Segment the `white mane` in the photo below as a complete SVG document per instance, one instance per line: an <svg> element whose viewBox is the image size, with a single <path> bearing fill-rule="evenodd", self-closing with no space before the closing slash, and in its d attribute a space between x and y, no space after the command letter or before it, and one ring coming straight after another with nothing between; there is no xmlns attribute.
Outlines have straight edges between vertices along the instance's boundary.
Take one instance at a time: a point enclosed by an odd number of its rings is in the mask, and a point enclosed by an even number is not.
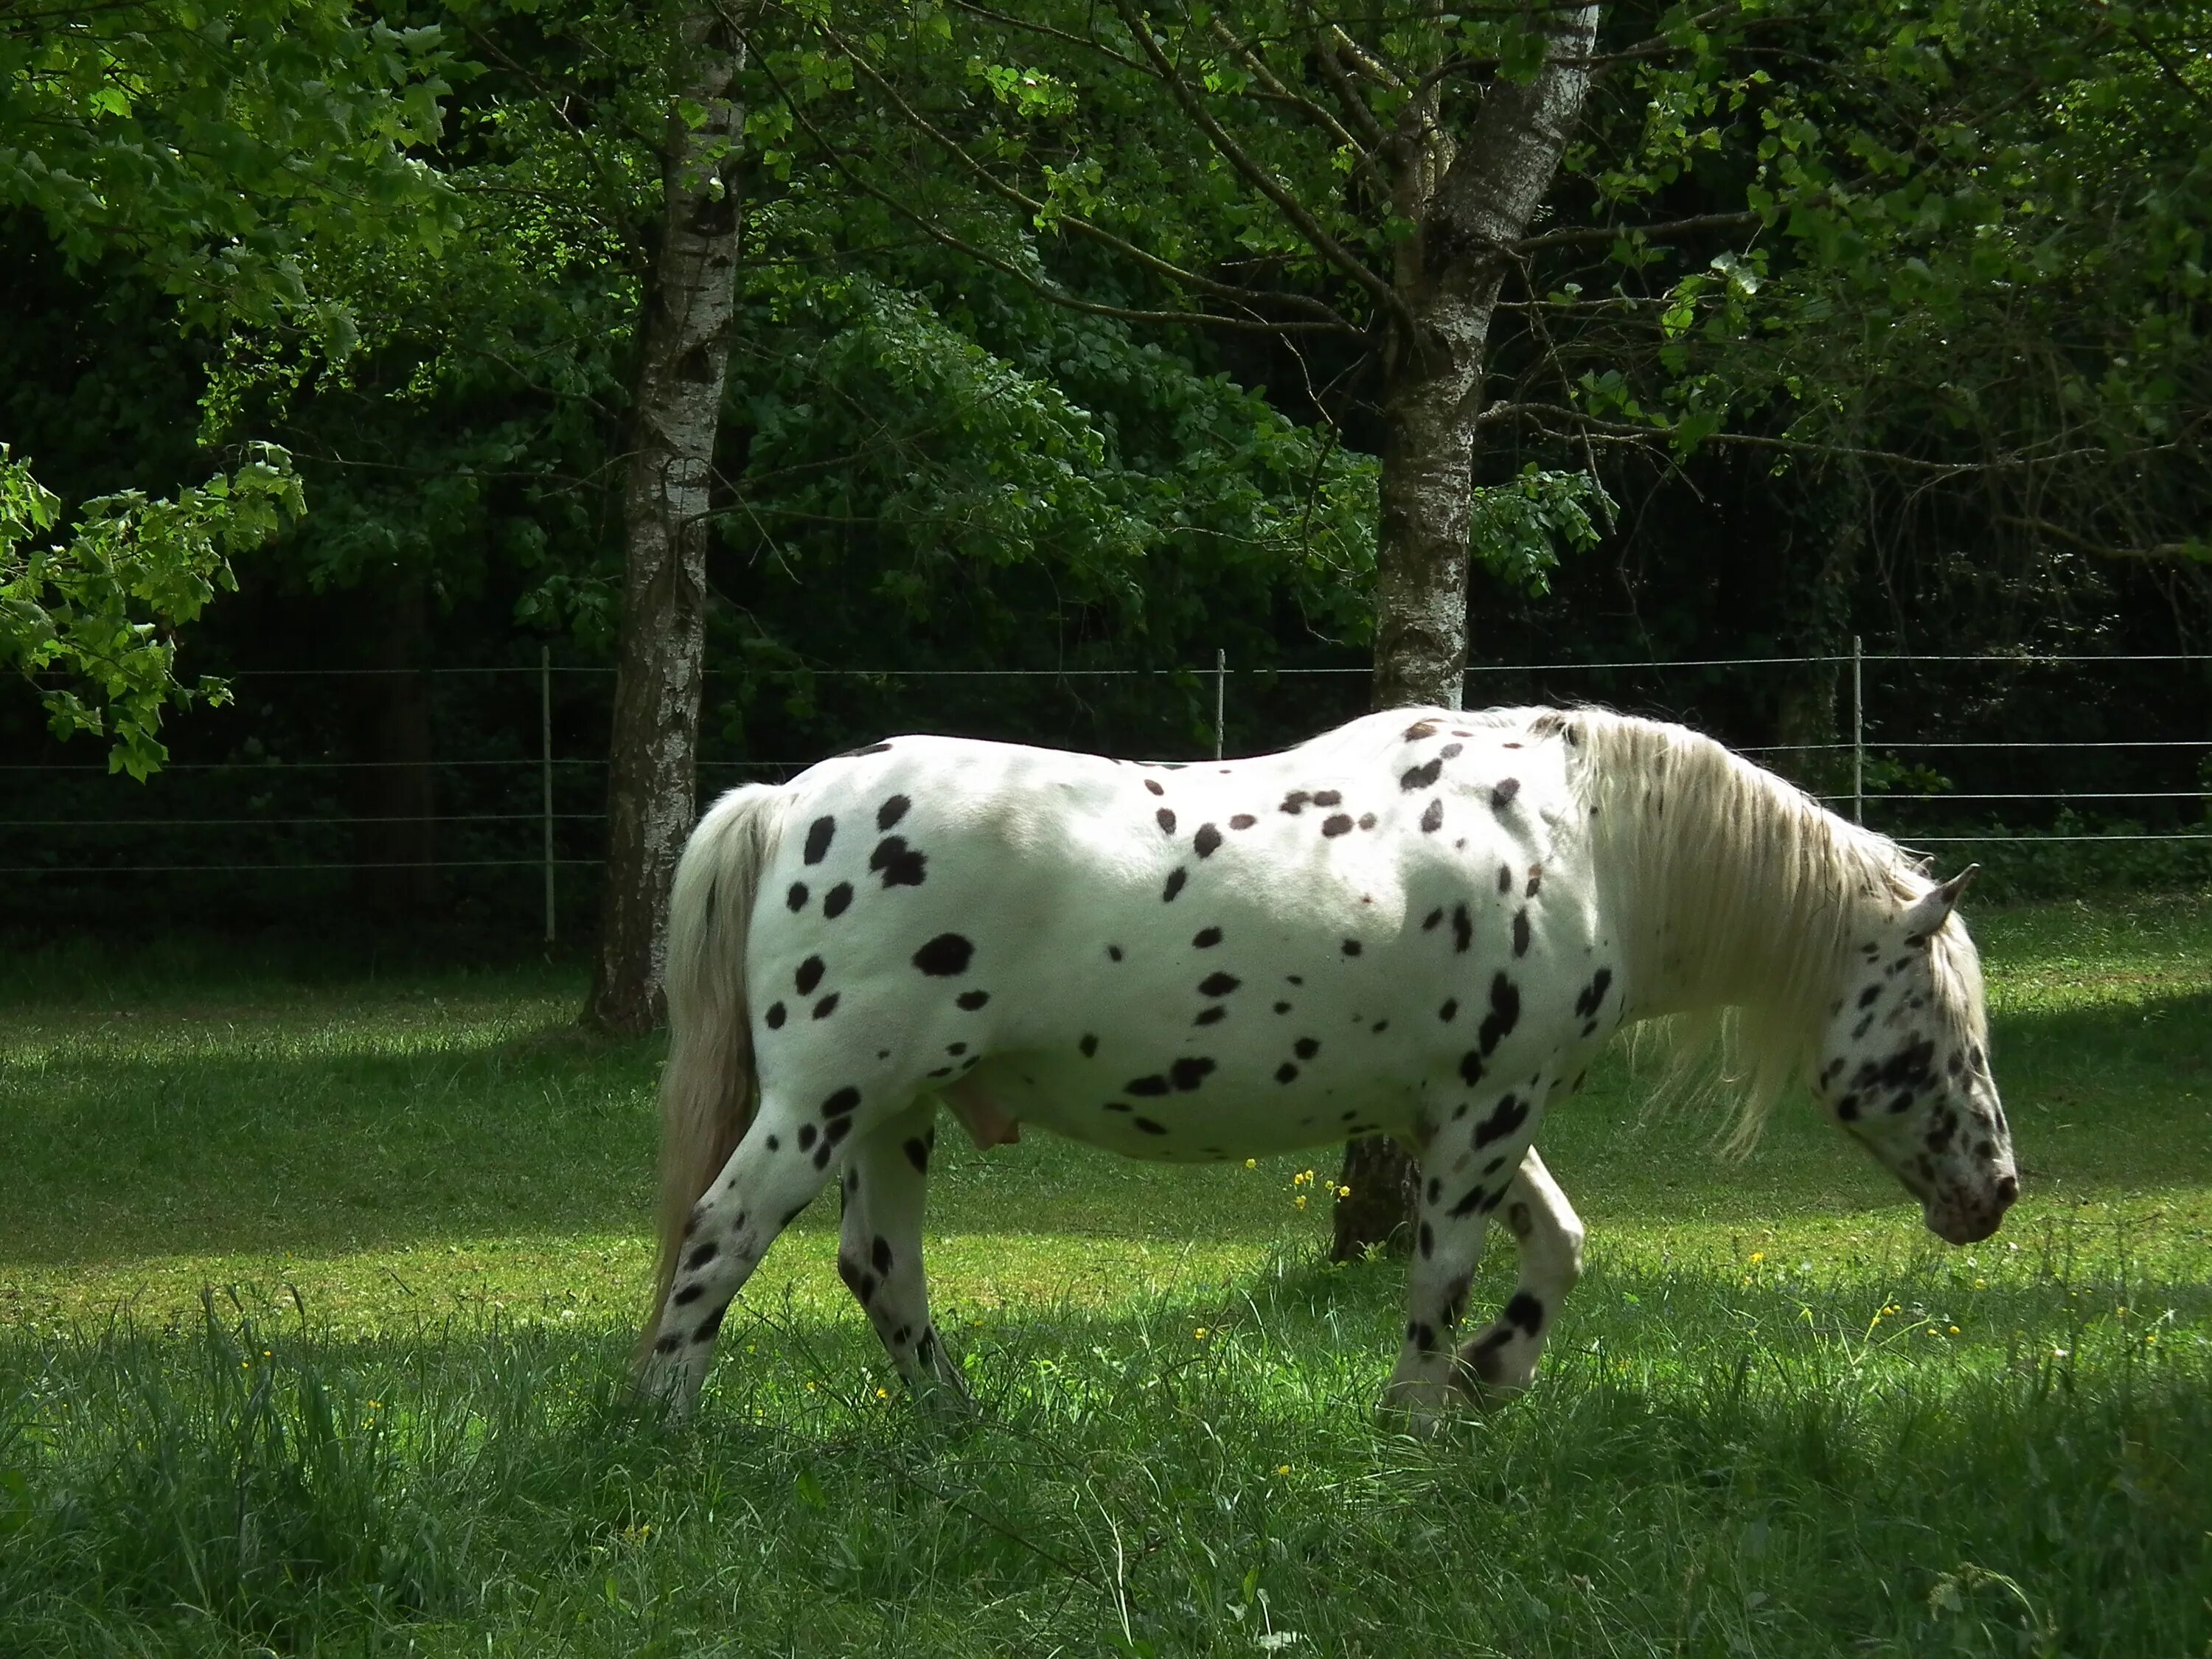
<svg viewBox="0 0 2212 1659"><path fill-rule="evenodd" d="M1554 731L1581 758L1568 771L1588 827L1592 862L1635 1000L1631 1019L1665 1019L1676 1083L1689 1082L1704 1057L1718 1054L1718 1081L1741 1093L1726 1141L1736 1152L1753 1144L1775 1101L1814 1063L1838 981L1852 952L1931 886L1915 858L1888 838L1838 817L1795 787L1688 728L1586 707L1570 711L1513 710L1509 717L1540 735ZM1982 1021L1978 963L1962 928L1948 921L1933 943L1942 1003L1978 1028Z"/></svg>

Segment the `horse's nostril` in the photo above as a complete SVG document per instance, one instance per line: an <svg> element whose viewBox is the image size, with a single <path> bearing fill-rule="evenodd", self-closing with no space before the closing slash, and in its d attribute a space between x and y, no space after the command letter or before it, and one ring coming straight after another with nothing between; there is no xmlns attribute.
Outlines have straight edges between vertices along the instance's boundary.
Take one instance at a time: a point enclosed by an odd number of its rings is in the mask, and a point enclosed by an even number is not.
<svg viewBox="0 0 2212 1659"><path fill-rule="evenodd" d="M2011 1206L2018 1198L2020 1188L2017 1177L2008 1174L1998 1181L1996 1190L1999 1203L2006 1207Z"/></svg>

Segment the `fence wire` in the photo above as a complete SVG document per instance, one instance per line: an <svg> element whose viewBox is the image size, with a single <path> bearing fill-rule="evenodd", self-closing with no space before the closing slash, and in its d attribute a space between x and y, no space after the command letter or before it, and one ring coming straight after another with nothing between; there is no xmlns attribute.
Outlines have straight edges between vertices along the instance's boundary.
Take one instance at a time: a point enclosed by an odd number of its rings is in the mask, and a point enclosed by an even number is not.
<svg viewBox="0 0 2212 1659"><path fill-rule="evenodd" d="M553 870L600 866L603 859L556 854L554 826L605 823L606 812L552 810L554 769L603 769L605 756L553 753L550 708L553 678L611 679L610 665L537 664L411 668L279 668L240 670L225 678L232 681L535 677L544 698L539 754L489 757L383 760L263 756L233 760L177 762L162 769L180 774L241 774L274 780L305 774L348 774L422 768L482 773L526 770L540 782L538 810L366 816L356 814L167 817L0 817L0 834L46 831L148 833L173 830L357 830L433 823L444 826L543 823L544 852L530 857L41 865L0 864L0 876L234 875L299 872L545 869L549 939ZM1860 677L1867 665L1960 665L1995 672L2212 663L2212 654L2179 653L2102 655L1973 655L1855 651L1850 654L1469 665L1469 691L1488 676L1828 667L1852 669L1850 740L1735 746L1745 756L1850 756L1857 787L1819 797L1831 805L1881 809L1993 804L2066 808L2075 802L2212 802L2209 788L1941 791L1865 787L1866 757L1988 752L2212 751L2212 731L2200 738L1989 739L1915 733L1867 738ZM1222 754L1232 683L1267 685L1284 681L1369 675L1367 667L1236 668L1218 652L1212 665L1151 668L943 669L843 667L801 670L814 678L857 680L887 686L910 680L1167 680L1193 688L1212 681L1214 755ZM1923 834L1896 830L1911 845L2212 842L2212 830L2130 830ZM700 773L789 775L814 763L812 758L702 760ZM103 763L0 762L0 772L16 775L108 773ZM708 670L710 681L748 678L749 670Z"/></svg>

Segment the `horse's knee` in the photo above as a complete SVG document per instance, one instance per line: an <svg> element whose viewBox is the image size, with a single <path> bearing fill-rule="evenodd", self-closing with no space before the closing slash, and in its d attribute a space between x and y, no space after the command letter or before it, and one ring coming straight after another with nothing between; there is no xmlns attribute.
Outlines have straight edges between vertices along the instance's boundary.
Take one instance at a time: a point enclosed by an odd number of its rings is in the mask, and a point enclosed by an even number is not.
<svg viewBox="0 0 2212 1659"><path fill-rule="evenodd" d="M1560 1291L1570 1290L1578 1283L1584 1272L1584 1244L1587 1232L1578 1220L1563 1228L1560 1272Z"/></svg>

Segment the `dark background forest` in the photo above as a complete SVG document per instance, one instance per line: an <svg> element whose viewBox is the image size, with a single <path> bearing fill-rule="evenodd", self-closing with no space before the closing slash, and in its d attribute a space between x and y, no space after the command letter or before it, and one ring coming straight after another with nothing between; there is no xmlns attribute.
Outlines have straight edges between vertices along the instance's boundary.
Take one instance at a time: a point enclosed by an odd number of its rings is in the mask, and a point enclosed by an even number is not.
<svg viewBox="0 0 2212 1659"><path fill-rule="evenodd" d="M21 932L166 926L532 945L539 931L541 651L548 656L562 938L587 935L597 912L639 310L654 280L659 131L680 65L673 14L598 4L27 4L0 12L8 101L0 130L0 441L56 501L45 530L11 539L63 552L118 491L161 503L271 452L304 501L237 542L203 610L136 593L115 601L169 657L137 739L84 658L40 651L21 606L64 612L9 556L17 689L0 699L0 925ZM1869 793L1870 821L1901 835L2201 831L2212 678L2206 648L2205 226L2212 222L2212 37L2196 8L1854 5L1605 9L1589 101L1504 289L1483 374L1468 590L1469 702L1596 698L1766 749L1849 738L1852 641L1863 640ZM1382 405L1370 295L1272 219L1167 71L1146 71L1115 13L956 5L741 11L737 301L713 463L701 791L915 728L1166 757L1211 753L1218 650L1230 753L1284 745L1368 705ZM1299 137L1328 68L1301 7L1175 15L1221 54L1191 76L1287 191L1380 261L1405 229L1350 185L1368 161ZM2201 875L2203 842L2140 840L1978 848L2014 892ZM1411 30L1510 81L1518 7L1349 18L1378 58ZM1193 280L1352 318L1301 334ZM1849 789L1838 749L1769 756L1814 789ZM1741 658L1829 661L1662 669L1515 668ZM1932 740L2133 746L1927 750Z"/></svg>

